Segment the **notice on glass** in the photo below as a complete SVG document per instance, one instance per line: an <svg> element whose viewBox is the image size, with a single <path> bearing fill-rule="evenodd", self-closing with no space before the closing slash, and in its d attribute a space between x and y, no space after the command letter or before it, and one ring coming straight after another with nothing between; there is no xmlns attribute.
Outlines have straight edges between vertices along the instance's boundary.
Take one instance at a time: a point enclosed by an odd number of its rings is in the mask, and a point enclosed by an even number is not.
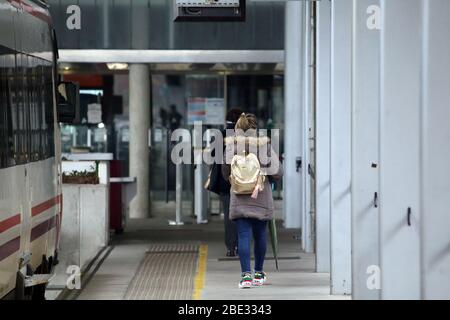
<svg viewBox="0 0 450 320"><path fill-rule="evenodd" d="M223 98L200 98L188 98L188 124L192 126L195 122L199 121L206 125L224 125L225 121L225 103Z"/></svg>
<svg viewBox="0 0 450 320"><path fill-rule="evenodd" d="M206 101L205 110L206 108L206 123L212 125L223 125L225 122L225 110L224 99L222 98L207 98Z"/></svg>
<svg viewBox="0 0 450 320"><path fill-rule="evenodd" d="M102 109L101 104L95 103L91 104L88 104L88 108L87 113L88 123L93 124L97 124L102 122Z"/></svg>

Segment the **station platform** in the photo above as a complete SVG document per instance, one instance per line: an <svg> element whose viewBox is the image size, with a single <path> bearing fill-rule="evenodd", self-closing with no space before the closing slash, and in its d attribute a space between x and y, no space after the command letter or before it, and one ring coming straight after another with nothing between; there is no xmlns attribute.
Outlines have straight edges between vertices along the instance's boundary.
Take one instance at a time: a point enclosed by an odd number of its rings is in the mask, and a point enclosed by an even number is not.
<svg viewBox="0 0 450 320"><path fill-rule="evenodd" d="M279 251L278 256L279 270L276 270L270 243L268 243L265 266L265 270L268 274L268 281L264 286L247 289L237 289L240 278L240 266L238 257L225 257L223 218L219 215L211 216L208 224L196 225L193 217L185 217L186 224L181 226L169 226L167 222L167 213L159 212L149 219L130 220L124 233L113 237L110 245L102 250L90 267L83 275L81 290L66 290L62 292L49 291L46 299L81 300L179 300L203 299L210 300L229 300L266 299L275 300L298 299L350 299L349 296L330 295L330 278L328 273L314 273L314 254L300 252L299 230L288 230L278 227Z"/></svg>

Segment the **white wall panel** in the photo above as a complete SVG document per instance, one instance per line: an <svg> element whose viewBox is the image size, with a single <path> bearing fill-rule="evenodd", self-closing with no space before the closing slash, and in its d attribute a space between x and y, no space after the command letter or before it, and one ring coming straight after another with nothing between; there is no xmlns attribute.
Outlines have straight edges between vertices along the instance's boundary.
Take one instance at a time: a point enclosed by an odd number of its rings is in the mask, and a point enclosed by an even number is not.
<svg viewBox="0 0 450 320"><path fill-rule="evenodd" d="M421 165L422 173L421 185L422 207L421 249L422 281L422 299L450 299L450 178L450 39L450 23L449 19L450 7L450 0L423 0L424 19L423 30L424 34L423 51L423 80L422 123L422 161Z"/></svg>
<svg viewBox="0 0 450 320"><path fill-rule="evenodd" d="M378 234L378 210L374 197L380 193L378 189L379 137L378 133L379 127L378 119L379 109L379 64L380 31L377 27L380 18L379 11L379 0L353 0L353 27L352 90L352 184L352 295L354 299L379 299L380 293L376 279L372 277L377 270L379 263ZM368 278L374 282L367 283Z"/></svg>
<svg viewBox="0 0 450 320"><path fill-rule="evenodd" d="M303 72L303 104L302 111L303 131L302 135L303 139L303 154L302 156L304 164L301 174L302 178L302 187L304 191L302 195L303 208L302 223L303 227L302 238L302 247L305 252L313 252L314 250L313 227L311 201L312 190L311 187L311 177L308 172L308 167L310 164L311 159L310 154L310 135L311 121L310 116L312 109L312 95L311 86L312 82L311 53L311 2L302 2L304 16L303 20L304 26L304 32L302 49L303 51Z"/></svg>
<svg viewBox="0 0 450 320"><path fill-rule="evenodd" d="M419 240L420 212L419 202L420 196L419 189L420 127L421 69L421 0L382 0L381 65L380 141L380 258L382 299L420 299ZM411 208L410 226L407 217L408 208Z"/></svg>
<svg viewBox="0 0 450 320"><path fill-rule="evenodd" d="M330 68L331 22L331 1L321 1L317 3L317 48L316 52L317 58L316 102L316 188L315 193L316 201L316 272L330 272Z"/></svg>
<svg viewBox="0 0 450 320"><path fill-rule="evenodd" d="M285 42L285 110L284 139L285 146L284 179L284 211L285 227L290 228L301 228L303 202L302 199L303 190L301 176L301 169L296 170L296 159L302 157L303 151L302 122L302 107L303 61L302 47L303 27L303 3L299 1L290 1L286 3L286 17L285 21L286 25ZM303 160L303 167L306 165Z"/></svg>
<svg viewBox="0 0 450 320"><path fill-rule="evenodd" d="M330 192L331 202L330 206L331 218L331 294L351 294L351 288L351 167L351 52L352 0L332 0L331 47L331 152L331 163L330 167L331 177L331 187Z"/></svg>

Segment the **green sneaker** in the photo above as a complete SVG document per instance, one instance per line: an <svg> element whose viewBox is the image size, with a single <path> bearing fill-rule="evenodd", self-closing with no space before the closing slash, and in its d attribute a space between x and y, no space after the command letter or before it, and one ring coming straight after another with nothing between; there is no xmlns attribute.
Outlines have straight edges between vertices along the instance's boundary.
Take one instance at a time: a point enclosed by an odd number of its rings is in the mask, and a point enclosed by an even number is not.
<svg viewBox="0 0 450 320"><path fill-rule="evenodd" d="M257 286L262 286L266 281L267 277L266 273L261 271L262 272L259 271L255 272L255 275L252 282L252 285Z"/></svg>
<svg viewBox="0 0 450 320"><path fill-rule="evenodd" d="M241 289L246 288L251 288L252 284L252 280L253 280L251 273L243 273L242 276L241 280L239 284L239 288Z"/></svg>

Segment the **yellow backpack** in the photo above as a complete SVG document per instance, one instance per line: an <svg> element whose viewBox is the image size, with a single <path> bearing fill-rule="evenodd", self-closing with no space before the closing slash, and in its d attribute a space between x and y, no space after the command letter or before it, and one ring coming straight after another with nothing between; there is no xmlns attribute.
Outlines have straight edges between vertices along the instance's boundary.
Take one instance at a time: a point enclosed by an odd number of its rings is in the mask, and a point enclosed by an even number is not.
<svg viewBox="0 0 450 320"><path fill-rule="evenodd" d="M261 172L261 168L260 163L256 155L252 153L247 154L244 150L241 154L234 155L231 162L231 170L230 179L231 189L233 193L238 194L252 194L253 197L256 198L259 191L262 191L264 186L265 176Z"/></svg>

